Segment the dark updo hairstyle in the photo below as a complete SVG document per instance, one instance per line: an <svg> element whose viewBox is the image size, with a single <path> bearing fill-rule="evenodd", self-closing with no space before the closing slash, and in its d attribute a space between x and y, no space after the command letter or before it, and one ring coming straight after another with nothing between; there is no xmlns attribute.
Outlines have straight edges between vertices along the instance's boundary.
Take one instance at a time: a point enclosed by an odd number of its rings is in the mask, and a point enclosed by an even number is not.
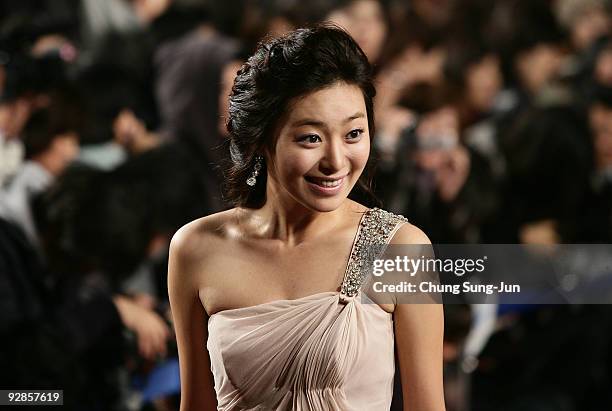
<svg viewBox="0 0 612 411"><path fill-rule="evenodd" d="M296 30L281 37L261 42L255 52L237 73L230 97L227 127L230 134L230 163L226 171L224 191L228 202L239 207L259 208L265 203L267 173L264 163L254 187L247 186L246 181L252 174L256 156L275 146L274 132L279 120L287 110L292 99L330 86L339 81L358 86L362 91L365 102L370 136L374 135L373 99L375 95L370 65L364 53L350 35L336 26L325 24ZM356 186L367 195L371 195L371 166L369 163Z"/></svg>

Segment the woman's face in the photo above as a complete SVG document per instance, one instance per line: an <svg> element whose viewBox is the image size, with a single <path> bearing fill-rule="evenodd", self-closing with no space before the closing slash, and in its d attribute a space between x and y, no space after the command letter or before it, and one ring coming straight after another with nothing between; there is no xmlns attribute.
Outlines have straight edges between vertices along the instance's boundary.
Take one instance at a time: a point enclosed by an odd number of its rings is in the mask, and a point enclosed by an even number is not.
<svg viewBox="0 0 612 411"><path fill-rule="evenodd" d="M339 82L333 85L292 100L286 115L280 120L276 130L276 144L272 152L267 154L268 174L268 194L276 197L286 204L295 202L311 210L322 212L334 210L342 204L358 180L366 165L370 149L370 140L365 102L361 89L357 86Z"/></svg>

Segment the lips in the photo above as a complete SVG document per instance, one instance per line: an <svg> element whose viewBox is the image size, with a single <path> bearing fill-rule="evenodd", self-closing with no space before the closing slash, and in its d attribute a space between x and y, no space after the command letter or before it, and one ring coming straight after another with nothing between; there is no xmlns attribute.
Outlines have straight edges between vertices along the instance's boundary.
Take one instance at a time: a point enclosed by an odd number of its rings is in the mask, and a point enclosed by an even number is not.
<svg viewBox="0 0 612 411"><path fill-rule="evenodd" d="M305 176L305 179L309 182L325 188L332 188L340 186L343 180L347 176L337 177L338 178L319 177Z"/></svg>
<svg viewBox="0 0 612 411"><path fill-rule="evenodd" d="M327 197L331 196L335 196L339 194L343 191L346 175L345 176L332 178L328 177L323 177L305 176L305 178L308 183L308 185L312 191L315 194Z"/></svg>

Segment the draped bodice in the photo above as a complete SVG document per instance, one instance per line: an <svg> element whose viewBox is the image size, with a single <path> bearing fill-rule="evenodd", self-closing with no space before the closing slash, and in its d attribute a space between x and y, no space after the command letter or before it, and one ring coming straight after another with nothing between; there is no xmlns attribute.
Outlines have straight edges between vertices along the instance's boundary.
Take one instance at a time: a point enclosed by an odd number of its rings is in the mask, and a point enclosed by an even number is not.
<svg viewBox="0 0 612 411"><path fill-rule="evenodd" d="M360 290L373 246L387 244L405 218L375 208L365 212L361 219L352 246L340 291L323 292L292 300L278 300L243 308L223 310L210 316L208 323L209 338L207 342L215 384L219 410L388 410L391 404L394 370L394 340L392 315L376 304L361 300L368 298Z"/></svg>

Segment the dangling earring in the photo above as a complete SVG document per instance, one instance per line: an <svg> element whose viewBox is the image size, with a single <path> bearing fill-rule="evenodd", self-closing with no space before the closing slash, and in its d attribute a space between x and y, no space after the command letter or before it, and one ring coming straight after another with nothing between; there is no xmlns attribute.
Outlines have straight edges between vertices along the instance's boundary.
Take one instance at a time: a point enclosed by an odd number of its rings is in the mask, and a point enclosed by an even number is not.
<svg viewBox="0 0 612 411"><path fill-rule="evenodd" d="M263 157L261 156L256 156L255 158L255 162L253 171L251 175L246 181L247 184L252 187L256 185L256 179L262 167Z"/></svg>

